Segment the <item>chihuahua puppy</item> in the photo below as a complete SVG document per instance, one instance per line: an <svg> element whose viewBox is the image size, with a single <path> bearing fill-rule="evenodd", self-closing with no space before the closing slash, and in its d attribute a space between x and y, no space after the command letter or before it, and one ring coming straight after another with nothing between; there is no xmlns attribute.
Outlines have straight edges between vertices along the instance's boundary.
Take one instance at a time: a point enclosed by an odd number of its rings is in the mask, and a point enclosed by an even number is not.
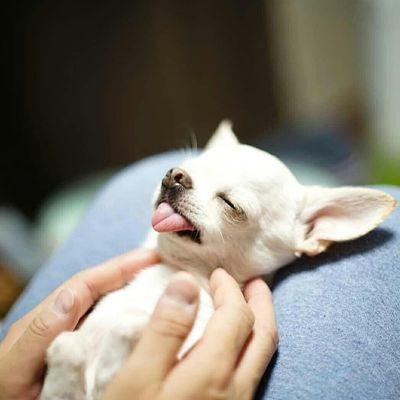
<svg viewBox="0 0 400 400"><path fill-rule="evenodd" d="M280 160L264 151L239 143L233 132L229 121L223 121L201 154L168 171L156 191L154 199L153 233L145 246L157 249L163 262L139 273L129 285L104 297L76 332L64 332L54 340L47 353L48 371L41 396L42 400L100 399L105 388L133 347L168 282L176 272L182 270L190 272L197 280L201 288L199 310L196 322L180 353L184 354L201 336L213 310L208 284L210 273L217 267L225 268L241 285L252 278L270 274L302 255L314 256L325 251L332 243L351 240L366 234L383 221L393 210L396 204L395 199L381 191L358 187L323 188L303 186Z"/></svg>

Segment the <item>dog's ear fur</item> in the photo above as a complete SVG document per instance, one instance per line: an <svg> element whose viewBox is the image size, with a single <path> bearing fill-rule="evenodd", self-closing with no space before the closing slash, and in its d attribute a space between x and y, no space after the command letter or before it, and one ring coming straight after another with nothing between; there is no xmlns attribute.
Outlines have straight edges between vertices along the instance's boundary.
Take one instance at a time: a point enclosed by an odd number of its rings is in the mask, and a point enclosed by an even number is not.
<svg viewBox="0 0 400 400"><path fill-rule="evenodd" d="M235 134L232 129L232 122L229 120L222 120L216 130L206 145L206 149L210 149L216 147L228 147L239 144L239 142Z"/></svg>
<svg viewBox="0 0 400 400"><path fill-rule="evenodd" d="M383 192L373 189L353 187L330 188L314 187L306 187L304 201L299 212L296 231L295 246L296 256L304 253L308 255L316 255L326 250L331 243L354 239L368 233L384 220L395 208L397 201L391 196Z"/></svg>

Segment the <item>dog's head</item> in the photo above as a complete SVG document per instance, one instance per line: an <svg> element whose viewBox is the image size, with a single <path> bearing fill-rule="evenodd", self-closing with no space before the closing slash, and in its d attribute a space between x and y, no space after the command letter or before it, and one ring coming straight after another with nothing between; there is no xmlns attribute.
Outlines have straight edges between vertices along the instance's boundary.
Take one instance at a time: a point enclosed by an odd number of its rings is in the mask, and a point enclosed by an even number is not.
<svg viewBox="0 0 400 400"><path fill-rule="evenodd" d="M302 254L315 255L325 251L332 242L354 239L372 230L389 215L396 205L395 199L380 191L364 188L351 187L333 188L309 187L301 185L282 162L268 153L247 145L240 144L232 131L230 122L224 121L220 125L205 149L200 155L185 161L179 166L168 171L157 190L153 220L153 228L159 232L158 248L164 258L182 267L191 266L209 271L219 266L224 267L240 281L271 272Z"/></svg>

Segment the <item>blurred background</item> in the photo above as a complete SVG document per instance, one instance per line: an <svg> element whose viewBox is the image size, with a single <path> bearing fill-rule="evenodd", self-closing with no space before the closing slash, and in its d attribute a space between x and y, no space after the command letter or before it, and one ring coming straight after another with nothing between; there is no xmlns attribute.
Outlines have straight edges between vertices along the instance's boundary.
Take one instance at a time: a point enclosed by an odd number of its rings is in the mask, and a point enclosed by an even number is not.
<svg viewBox="0 0 400 400"><path fill-rule="evenodd" d="M96 191L111 175L130 163L154 153L190 146L194 133L201 147L222 118L230 118L240 139L276 154L289 164L302 182L328 185L351 184L400 183L400 0L234 0L168 1L146 0L129 1L15 0L2 6L1 43L2 112L0 174L0 315L4 313L34 272L56 247L64 241L81 217Z"/></svg>

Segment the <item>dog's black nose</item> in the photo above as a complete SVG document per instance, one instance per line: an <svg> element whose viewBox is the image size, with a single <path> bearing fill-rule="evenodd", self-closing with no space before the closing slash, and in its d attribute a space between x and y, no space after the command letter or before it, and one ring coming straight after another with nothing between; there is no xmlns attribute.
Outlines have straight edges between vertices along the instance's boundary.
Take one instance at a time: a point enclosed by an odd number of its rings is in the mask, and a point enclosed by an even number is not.
<svg viewBox="0 0 400 400"><path fill-rule="evenodd" d="M178 184L182 186L187 189L191 189L192 187L192 180L188 173L182 169L178 168L173 168L168 171L162 181L162 185L167 188L169 188L175 185L176 184Z"/></svg>

